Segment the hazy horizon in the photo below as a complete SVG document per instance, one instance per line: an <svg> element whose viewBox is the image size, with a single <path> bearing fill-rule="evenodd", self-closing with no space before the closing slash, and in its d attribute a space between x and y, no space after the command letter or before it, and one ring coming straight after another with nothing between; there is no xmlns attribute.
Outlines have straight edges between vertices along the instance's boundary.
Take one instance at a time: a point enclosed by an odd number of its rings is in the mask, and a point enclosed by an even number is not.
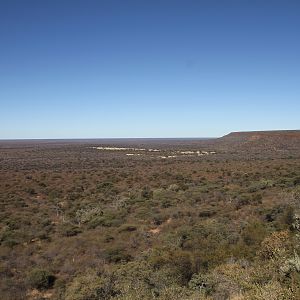
<svg viewBox="0 0 300 300"><path fill-rule="evenodd" d="M2 141L99 141L104 140L102 141L109 140L113 141L116 140L205 140L218 138L220 137L163 137L159 138L155 137L120 137L122 138L114 137L106 138L49 138L19 138L13 139L15 138L7 139L0 139L0 143Z"/></svg>
<svg viewBox="0 0 300 300"><path fill-rule="evenodd" d="M283 132L300 131L300 129L279 129L275 130L271 130L237 131L228 132L227 134L221 136L217 136L187 137L182 137L178 136L170 137L87 137L74 137L68 138L70 137L54 138L12 138L4 139L0 138L0 141L97 141L102 140L104 141L109 140L113 141L122 140L178 140L204 140L215 139L220 138L228 134L236 132L242 133L247 132L251 133L251 132L255 133L256 132L271 132L269 133L281 131Z"/></svg>

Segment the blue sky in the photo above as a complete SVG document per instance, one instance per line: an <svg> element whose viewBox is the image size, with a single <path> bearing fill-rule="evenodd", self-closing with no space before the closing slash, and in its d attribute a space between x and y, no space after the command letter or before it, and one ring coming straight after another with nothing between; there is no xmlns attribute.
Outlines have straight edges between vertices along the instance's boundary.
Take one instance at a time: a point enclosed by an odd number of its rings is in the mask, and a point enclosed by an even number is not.
<svg viewBox="0 0 300 300"><path fill-rule="evenodd" d="M197 137L220 136L231 131L283 129L300 129L300 0L267 1L251 0L135 0L69 0L25 0L0 0L0 138L90 138L113 137Z"/></svg>

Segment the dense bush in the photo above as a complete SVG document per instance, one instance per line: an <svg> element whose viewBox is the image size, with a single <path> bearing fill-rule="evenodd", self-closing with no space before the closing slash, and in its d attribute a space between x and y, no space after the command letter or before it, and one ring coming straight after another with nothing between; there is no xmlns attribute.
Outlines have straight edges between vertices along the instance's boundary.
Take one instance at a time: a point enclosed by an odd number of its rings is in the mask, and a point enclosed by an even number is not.
<svg viewBox="0 0 300 300"><path fill-rule="evenodd" d="M55 276L54 276L48 271L43 269L35 268L36 269L32 269L28 274L27 279L29 284L32 288L43 289L47 289L53 286L55 280Z"/></svg>
<svg viewBox="0 0 300 300"><path fill-rule="evenodd" d="M88 145L75 145L70 146L4 149L0 147L0 154L10 159L0 160L0 299L36 299L75 300L92 299L128 300L143 299L148 300L250 299L300 299L300 250L299 245L300 219L299 158L275 159L263 155L246 157L237 152L231 155L223 151L220 155L165 159L146 157L125 157L118 153L93 151ZM171 155L174 149L166 149L166 155Z"/></svg>

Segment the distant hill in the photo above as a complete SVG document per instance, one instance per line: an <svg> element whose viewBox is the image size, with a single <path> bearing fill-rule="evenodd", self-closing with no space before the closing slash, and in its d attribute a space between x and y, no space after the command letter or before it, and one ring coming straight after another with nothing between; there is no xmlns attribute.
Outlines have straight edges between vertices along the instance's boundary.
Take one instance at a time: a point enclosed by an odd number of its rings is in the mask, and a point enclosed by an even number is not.
<svg viewBox="0 0 300 300"><path fill-rule="evenodd" d="M277 150L281 151L288 150L300 150L300 130L281 130L277 131L262 131L240 132L233 132L220 138L216 140L216 143L223 148L230 148L236 150L251 150L255 149L260 150L266 149L267 150Z"/></svg>

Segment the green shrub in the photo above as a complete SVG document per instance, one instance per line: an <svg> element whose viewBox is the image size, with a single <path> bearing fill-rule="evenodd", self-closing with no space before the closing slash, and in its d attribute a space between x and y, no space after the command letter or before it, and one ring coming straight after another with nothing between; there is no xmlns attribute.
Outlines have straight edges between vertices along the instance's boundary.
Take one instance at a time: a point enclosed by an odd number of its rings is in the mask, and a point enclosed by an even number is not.
<svg viewBox="0 0 300 300"><path fill-rule="evenodd" d="M150 199L153 198L153 191L148 187L144 187L142 191L141 192L141 197L146 199Z"/></svg>
<svg viewBox="0 0 300 300"><path fill-rule="evenodd" d="M108 262L113 263L126 262L130 260L131 260L132 257L122 248L118 247L116 247L109 249L105 250L104 255L105 258Z"/></svg>
<svg viewBox="0 0 300 300"><path fill-rule="evenodd" d="M43 289L47 289L53 286L55 280L55 276L52 275L49 271L42 269L37 268L30 271L27 278L28 280L29 285L33 288L36 288L40 290Z"/></svg>
<svg viewBox="0 0 300 300"><path fill-rule="evenodd" d="M93 271L83 274L78 276L74 278L70 285L67 286L64 299L69 300L107 300L118 294L112 276L100 276Z"/></svg>
<svg viewBox="0 0 300 300"><path fill-rule="evenodd" d="M98 216L91 219L87 224L89 229L93 229L99 226L108 227L115 226L119 225L122 221L115 218L115 216L111 214L108 214L104 216Z"/></svg>

